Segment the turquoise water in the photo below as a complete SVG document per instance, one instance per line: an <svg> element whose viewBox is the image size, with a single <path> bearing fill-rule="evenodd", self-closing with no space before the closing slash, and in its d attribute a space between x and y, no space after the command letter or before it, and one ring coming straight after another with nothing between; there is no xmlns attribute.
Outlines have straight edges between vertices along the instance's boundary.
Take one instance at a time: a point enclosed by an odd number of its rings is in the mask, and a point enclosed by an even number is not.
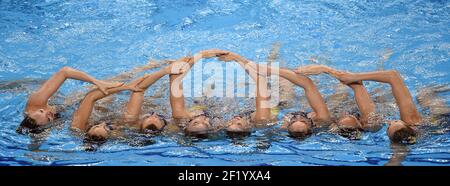
<svg viewBox="0 0 450 186"><path fill-rule="evenodd" d="M22 113L28 94L38 87L39 83L65 65L87 72L98 78L103 79L144 64L150 59L174 59L209 48L219 48L233 51L255 61L266 61L275 42L280 44L279 56L282 66L293 68L301 65L312 64L307 59L314 57L335 68L358 72L378 70L383 55L392 52L391 56L384 63L383 68L399 70L414 97L421 87L432 84L444 84L449 82L450 22L450 2L434 0L409 1L405 0L373 1L280 1L226 1L222 0L200 1L105 0L67 1L48 0L42 1L16 1L0 0L0 79L2 86L0 93L0 165L384 165L393 157L401 157L403 165L450 165L450 137L447 124L432 130L445 132L426 132L416 144L404 147L391 147L386 132L386 126L377 133L364 133L361 140L354 141L326 132L317 133L305 140L293 140L284 133L271 128L257 130L248 138L238 141L234 141L219 134L216 138L194 142L179 136L139 137L139 142L128 139L108 141L93 152L86 152L81 138L74 135L68 130L72 113L76 105L68 107L61 122L49 130L46 136L37 138L16 134L15 130L22 119ZM60 90L59 96L64 97L86 85L72 80L66 82ZM334 85L338 82L326 76L314 77L324 95L331 92L326 88ZM126 101L127 92L117 98L119 103ZM159 83L149 93L164 85ZM18 80L23 80L15 85L9 83ZM448 93L442 96L448 100ZM59 103L63 98L55 98Z"/></svg>

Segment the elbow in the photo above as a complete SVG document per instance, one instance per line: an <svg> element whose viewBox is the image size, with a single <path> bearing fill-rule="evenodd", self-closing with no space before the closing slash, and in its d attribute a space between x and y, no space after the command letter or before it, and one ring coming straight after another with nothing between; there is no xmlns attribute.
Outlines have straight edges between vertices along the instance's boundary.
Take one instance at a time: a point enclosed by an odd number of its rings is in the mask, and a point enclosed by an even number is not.
<svg viewBox="0 0 450 186"><path fill-rule="evenodd" d="M390 73L389 74L389 75L392 79L401 78L401 77L400 73L396 70L390 70L386 72Z"/></svg>
<svg viewBox="0 0 450 186"><path fill-rule="evenodd" d="M394 70L390 70L388 71L389 75L389 80L390 78L391 83L394 82L401 82L403 81L401 75L398 71Z"/></svg>
<svg viewBox="0 0 450 186"><path fill-rule="evenodd" d="M303 80L302 87L305 91L311 91L317 89L317 88L314 83L311 79L305 76Z"/></svg>
<svg viewBox="0 0 450 186"><path fill-rule="evenodd" d="M65 66L63 67L59 70L59 74L60 73L64 75L67 75L67 72L71 71L72 70L73 70L71 67Z"/></svg>

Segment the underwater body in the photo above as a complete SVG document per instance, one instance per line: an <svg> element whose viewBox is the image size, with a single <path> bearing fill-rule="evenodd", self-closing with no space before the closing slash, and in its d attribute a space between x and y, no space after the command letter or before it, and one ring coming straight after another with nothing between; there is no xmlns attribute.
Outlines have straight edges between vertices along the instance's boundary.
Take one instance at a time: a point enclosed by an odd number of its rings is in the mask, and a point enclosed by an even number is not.
<svg viewBox="0 0 450 186"><path fill-rule="evenodd" d="M207 49L215 48L233 51L256 62L267 62L275 51L280 66L293 69L299 66L317 63L324 64L337 69L355 72L365 72L383 69L397 70L402 76L414 99L420 90L433 85L444 85L449 83L450 25L450 2L425 0L413 1L400 0L392 1L287 1L280 0L246 1L205 0L201 1L154 1L149 0L111 1L107 0L69 1L48 0L44 1L0 1L0 165L380 165L391 164L414 165L450 165L450 137L448 120L443 119L422 128L416 143L411 145L392 145L386 133L387 124L376 133L364 132L359 140L352 140L324 131L318 131L308 138L300 140L289 137L287 133L279 130L279 125L254 130L251 136L241 139L232 139L221 133L202 140L188 138L181 135L166 135L150 136L131 132L127 137L110 140L89 151L82 137L73 134L69 129L72 114L78 105L80 95L87 92L87 84L72 80L66 81L51 102L65 107L61 118L44 133L37 136L22 135L15 132L23 117L23 111L28 97L39 85L62 67L68 66L84 71L99 79L107 79L140 66L146 65L149 60L159 63L166 59L175 59ZM214 98L201 100L217 114L222 114L225 118L254 107L254 99L242 97L234 99ZM166 115L170 115L168 99L168 78L164 77L148 90L144 110L158 110ZM398 119L399 115L388 86L377 83L366 83L369 92L376 96L387 94L382 101L377 102L377 107L388 119ZM121 117L120 112L130 93L125 92L113 97L111 103L104 103L105 108L97 108L91 119ZM333 94L338 81L328 76L320 75L312 78L325 98ZM292 108L280 110L280 114L307 108L302 89L296 88L295 98L290 101ZM444 93L440 95L448 103L450 94ZM188 98L186 103L191 106L196 98ZM427 111L418 107L426 118ZM211 59L206 62L218 63ZM152 73L156 68L144 73Z"/></svg>

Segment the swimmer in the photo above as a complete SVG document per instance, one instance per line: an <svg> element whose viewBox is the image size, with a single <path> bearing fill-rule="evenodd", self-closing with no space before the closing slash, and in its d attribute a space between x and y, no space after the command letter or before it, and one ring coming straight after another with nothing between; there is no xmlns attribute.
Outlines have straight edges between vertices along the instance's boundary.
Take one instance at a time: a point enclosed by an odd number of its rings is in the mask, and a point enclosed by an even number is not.
<svg viewBox="0 0 450 186"><path fill-rule="evenodd" d="M388 123L389 125L387 133L392 142L397 143L405 142L408 143L414 143L417 134L415 126L421 124L422 118L415 105L414 104L413 99L408 89L404 83L403 80L398 72L393 70L362 73L354 73L338 71L326 66L320 65L312 65L304 67L300 67L294 71L299 74L310 75L323 73L327 73L333 76L343 83L351 86L351 85L356 83L359 84L364 81L372 81L389 84L391 86L392 92L400 111L400 120L390 121ZM366 107L364 100L361 104L361 108Z"/></svg>
<svg viewBox="0 0 450 186"><path fill-rule="evenodd" d="M39 131L38 129L48 124L54 120L57 116L57 111L55 107L48 104L49 99L53 96L62 85L66 79L73 79L91 83L97 86L101 94L106 95L109 93L109 89L121 86L123 85L123 83L113 82L109 82L98 80L92 77L85 73L69 67L63 67L49 79L36 91L30 95L25 108L25 116L19 127L20 128L29 129L30 132Z"/></svg>
<svg viewBox="0 0 450 186"><path fill-rule="evenodd" d="M229 61L234 60L241 64L245 69L253 71L261 75L265 76L275 74L303 88L305 92L307 99L312 108L313 112L309 113L305 113L301 112L293 113L293 117L285 117L285 121L283 123L282 128L287 129L290 135L294 137L302 137L306 136L312 132L311 128L315 126L316 127L326 126L330 119L329 112L327 107L320 93L317 88L312 81L312 80L305 76L297 74L290 70L285 68L264 67L263 65L259 65L244 58L235 53L229 52L229 54L220 56L219 59L223 61ZM265 111L260 113L261 115L254 119L272 119L273 117L270 112ZM261 70L262 68L266 69L267 74L263 74Z"/></svg>
<svg viewBox="0 0 450 186"><path fill-rule="evenodd" d="M276 115L273 115L269 106L270 96L267 79L266 77L258 74L253 68L249 68L246 64L247 59L238 56L230 53L231 54L219 56L219 60L225 61L225 62L234 60L243 68L244 68L247 74L249 74L256 84L256 97L255 102L256 107L254 112L249 112L239 115L234 116L231 120L228 121L224 127L226 131L229 136L240 136L249 134L254 125L259 125L269 123L276 121Z"/></svg>
<svg viewBox="0 0 450 186"><path fill-rule="evenodd" d="M175 75L170 75L170 101L172 112L172 117L179 123L186 123L184 127L184 133L188 136L193 136L203 138L207 137L209 133L214 132L218 128L213 127L210 122L211 116L203 109L198 109L193 111L189 111L186 109L183 92L182 79L185 77L186 73ZM204 58L208 58L217 57L228 53L227 51L212 49L202 51L192 57L185 57L180 59L181 62L187 63L189 68L185 72L191 68L199 59Z"/></svg>
<svg viewBox="0 0 450 186"><path fill-rule="evenodd" d="M106 140L111 134L111 132L119 127L103 122L97 125L89 126L88 121L93 109L95 102L112 94L127 90L131 90L132 91L124 116L125 123L129 123L140 129L140 131L144 132L148 130L153 132L162 130L167 123L166 119L162 115L152 112L139 119L144 98L144 91L161 78L168 74L180 74L182 69L179 63L173 63L154 73L145 75L125 85L107 90L111 93L108 95L103 94L99 89L93 90L87 94L74 114L71 126L72 129L85 131L88 139L99 141Z"/></svg>
<svg viewBox="0 0 450 186"><path fill-rule="evenodd" d="M335 127L332 128L333 131L336 131L342 135L350 137L356 137L352 134L358 134L359 131L370 131L374 132L381 129L381 119L380 115L376 113L376 107L362 81L351 83L346 85L354 91L354 98L359 111L359 113L355 111L347 112L340 112L343 113L339 117L335 123ZM314 68L327 68L326 66L316 65L311 65L309 66L301 67L301 71L305 74L311 73L314 71L321 71ZM336 99L341 102L339 103L344 105L344 101L348 96L347 92L340 92L338 97L334 95L334 98L339 97L342 99ZM336 70L329 68L329 69L330 73Z"/></svg>

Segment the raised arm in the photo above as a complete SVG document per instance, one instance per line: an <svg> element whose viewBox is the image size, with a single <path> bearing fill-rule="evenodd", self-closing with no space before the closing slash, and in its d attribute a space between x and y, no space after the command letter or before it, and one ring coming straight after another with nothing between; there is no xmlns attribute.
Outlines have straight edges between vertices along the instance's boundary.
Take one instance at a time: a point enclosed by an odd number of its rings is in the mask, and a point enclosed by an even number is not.
<svg viewBox="0 0 450 186"><path fill-rule="evenodd" d="M361 120L363 124L367 124L370 115L375 112L376 107L370 96L370 95L365 87L364 88L363 82L359 81L353 83L347 84L354 92L355 100L362 117ZM339 73L338 71L330 67L323 65L310 65L306 66L299 67L294 71L297 73L307 75L315 75L323 73L329 74L334 77L336 78ZM338 77L337 79L341 81Z"/></svg>
<svg viewBox="0 0 450 186"><path fill-rule="evenodd" d="M374 81L379 82L386 83L390 84L394 98L396 99L397 104L399 107L401 120L409 125L413 125L421 123L422 118L416 107L414 103L411 95L408 89L404 83L400 75L397 71L392 70L388 71L380 71L364 73L351 73L338 71L331 74L339 79L342 83L349 84L361 81Z"/></svg>
<svg viewBox="0 0 450 186"><path fill-rule="evenodd" d="M364 86L362 82L355 82L357 83L352 83L348 85L354 91L354 95L356 103L361 114L361 122L363 123L363 127L368 124L368 122L370 115L374 113L376 109L375 105L370 96L370 95L367 90Z"/></svg>
<svg viewBox="0 0 450 186"><path fill-rule="evenodd" d="M78 129L84 131L87 129L88 123L89 118L91 114L96 101L103 98L115 93L117 93L121 91L128 90L128 87L124 86L123 86L115 88L109 89L108 90L109 94L105 95L103 92L98 89L93 90L88 93L81 102L79 108L74 112L72 120L71 127L73 129Z"/></svg>
<svg viewBox="0 0 450 186"><path fill-rule="evenodd" d="M182 79L185 77L187 71L198 61L203 58L217 57L229 53L226 51L214 49L205 50L198 53L192 57L184 57L179 59L177 63L186 63L190 65L188 69L184 68L183 64L179 64L179 66L183 66L184 69L182 74L174 74L170 75L170 101L172 112L172 117L176 119L191 118L190 114L187 110L185 104L185 99L183 93Z"/></svg>
<svg viewBox="0 0 450 186"><path fill-rule="evenodd" d="M169 79L170 83L170 101L172 113L172 117L176 119L183 119L190 118L190 115L185 106L185 101L183 93L183 88L182 81L186 74L187 73L182 73L184 74L170 75ZM185 63L189 64L189 68L185 71L190 70L190 68L194 63L194 59L191 57L185 57L178 60L178 63Z"/></svg>
<svg viewBox="0 0 450 186"><path fill-rule="evenodd" d="M91 83L97 85L101 92L105 94L108 93L106 89L121 86L123 83L111 83L98 80L94 78L83 72L74 69L69 67L63 67L42 85L39 90L31 95L28 101L27 106L38 106L36 105L42 106L47 104L48 100L59 88L63 84L66 79L74 79L83 81Z"/></svg>
<svg viewBox="0 0 450 186"><path fill-rule="evenodd" d="M182 67L178 68L175 65L177 64L171 64L154 73L146 75L131 82L128 86L135 89L132 93L126 108L126 112L124 116L127 121L131 122L136 121L139 117L144 99L145 90L146 90L157 81L161 78L168 74L172 74L176 75L181 73Z"/></svg>
<svg viewBox="0 0 450 186"><path fill-rule="evenodd" d="M236 61L239 61L247 66L249 66L255 70L257 66L260 70L262 68L266 68L263 72L267 72L267 75L276 74L303 88L308 101L312 109L315 113L312 118L316 123L320 125L323 123L328 123L330 117L328 109L323 98L315 85L312 80L305 76L297 74L292 71L288 69L271 67L263 65L260 65L245 59L234 53L230 53L229 55L225 55L220 57L219 59L226 61L237 59Z"/></svg>
<svg viewBox="0 0 450 186"><path fill-rule="evenodd" d="M237 61L246 71L250 76L256 83L256 106L254 116L252 119L256 122L262 122L266 121L271 120L272 116L271 115L271 110L269 100L270 102L270 93L268 89L268 85L267 78L264 76L260 75L257 73L258 69L256 70L247 66L246 66L244 62L238 59Z"/></svg>

